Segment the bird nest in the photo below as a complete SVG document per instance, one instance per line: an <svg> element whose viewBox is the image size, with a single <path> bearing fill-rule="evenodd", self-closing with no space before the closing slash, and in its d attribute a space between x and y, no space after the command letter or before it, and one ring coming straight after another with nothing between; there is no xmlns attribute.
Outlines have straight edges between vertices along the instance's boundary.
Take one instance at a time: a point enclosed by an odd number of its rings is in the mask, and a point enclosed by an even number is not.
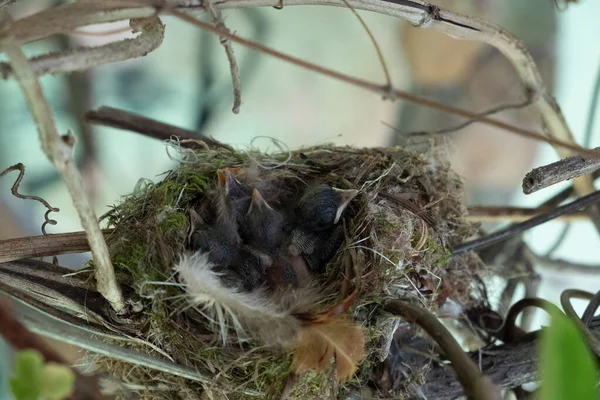
<svg viewBox="0 0 600 400"><path fill-rule="evenodd" d="M186 150L177 169L168 172L161 182L140 181L133 193L104 217L112 231L107 240L120 283L135 292L143 305L143 321L139 330L139 336L153 345L154 349L137 347L137 351L150 352L157 357L167 357L198 372L199 382L102 357L95 360L100 369L120 378L132 390L147 398L278 398L283 394L292 398L318 398L325 395L341 397L358 393L371 382L374 368L386 358L397 321L395 317L384 312L382 305L389 299L405 299L435 310L449 298L467 306L475 300L474 279L476 272L466 258L450 257L452 248L473 234L476 228L465 220L466 207L460 178L450 169L443 150L433 148L424 153L401 148L358 149L347 147L317 147L279 154L217 150ZM350 202L338 224L343 227L343 242L322 272L312 274L310 288L320 295L312 310L301 310L334 320L341 319L359 327L364 338L364 358L361 349L355 349L356 361L348 379L338 382L340 356L320 362L319 368L298 368L294 346L284 346L259 340L250 328L226 326L197 303L174 268L189 249L190 209L197 209L211 200L219 181L217 171L226 168L255 171L253 178L284 189L291 199L299 198L306 188L317 181L341 189L354 189L359 192ZM261 290L262 296L278 296Z"/></svg>

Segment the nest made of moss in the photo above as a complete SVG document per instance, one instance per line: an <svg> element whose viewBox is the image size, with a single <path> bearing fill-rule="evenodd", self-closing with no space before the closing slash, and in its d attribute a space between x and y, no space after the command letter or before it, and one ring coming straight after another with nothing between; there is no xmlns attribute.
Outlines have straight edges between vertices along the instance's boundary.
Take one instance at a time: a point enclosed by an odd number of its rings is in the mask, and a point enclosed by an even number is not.
<svg viewBox="0 0 600 400"><path fill-rule="evenodd" d="M178 363L192 368L205 378L203 384L147 368L137 367L104 357L94 360L100 369L120 378L125 384L146 398L278 398L284 390L292 398L315 398L333 393L339 397L359 392L370 381L374 366L386 358L396 319L381 310L382 303L391 298L403 298L435 310L448 296L464 305L473 300L472 282L476 273L458 258L450 260L451 248L475 233L475 227L465 220L466 207L460 179L450 168L443 151L433 148L425 153L399 148L358 149L349 147L314 147L288 153L266 155L256 151L200 150L186 153L177 169L168 172L161 182L140 181L133 193L116 206L106 217L113 232L108 239L112 258L120 283L132 289L143 302L143 322L139 337L154 345L156 349L136 348L159 357L167 356ZM184 289L176 285L165 285L160 282L175 282L173 267L184 250L190 226L188 211L204 202L217 181L217 170L225 167L257 169L261 179L276 181L299 193L311 182L320 182L344 189L358 189L359 194L350 204L340 224L344 225L345 241L322 275L315 278L319 287L333 303L348 294L349 286L358 287L358 296L347 314L363 327L366 335L366 354L353 378L338 386L334 368L319 373L309 372L289 379L292 353L248 340L223 344L219 327L199 313L188 312Z"/></svg>

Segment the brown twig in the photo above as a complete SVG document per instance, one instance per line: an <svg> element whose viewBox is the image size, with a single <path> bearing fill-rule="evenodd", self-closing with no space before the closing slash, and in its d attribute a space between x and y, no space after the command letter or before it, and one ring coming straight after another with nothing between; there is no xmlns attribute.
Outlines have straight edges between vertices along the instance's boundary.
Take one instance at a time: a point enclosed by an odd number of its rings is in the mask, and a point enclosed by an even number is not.
<svg viewBox="0 0 600 400"><path fill-rule="evenodd" d="M40 337L26 329L17 319L10 310L10 307L4 299L0 299L0 336L10 345L17 350L34 349L41 353L46 362L51 362L68 365L66 361L43 341ZM105 399L98 389L97 384L95 379L81 375L78 371L74 370L76 377L74 393L70 397L70 399L80 399L101 400Z"/></svg>
<svg viewBox="0 0 600 400"><path fill-rule="evenodd" d="M505 221L520 222L553 210L553 207L537 208L511 207L507 206L470 206L468 209L469 214L466 219L470 221L487 222ZM559 216L555 220L566 221L586 220L590 218L583 212L573 212L575 213Z"/></svg>
<svg viewBox="0 0 600 400"><path fill-rule="evenodd" d="M583 175L592 173L600 168L600 158L591 158L579 156L572 156L550 164L535 168L524 176L522 185L524 194L530 194L560 182L572 179ZM600 147L594 150L600 150Z"/></svg>
<svg viewBox="0 0 600 400"><path fill-rule="evenodd" d="M363 27L367 34L375 49L384 73L386 83L389 88L393 88L393 85L390 72L386 62L382 51L379 45L372 32L366 23L357 11L348 0L342 0L347 7L349 8L359 21Z"/></svg>
<svg viewBox="0 0 600 400"><path fill-rule="evenodd" d="M428 131L402 132L397 128L390 124L383 122L383 124L394 130L397 133L407 136L420 136L434 134L446 134L453 133L470 125L477 122L476 120L469 120L457 125L432 131ZM477 115L486 116L490 116L509 110L515 110L524 108L532 104L532 99L528 99L522 102L513 104L504 104L479 113Z"/></svg>
<svg viewBox="0 0 600 400"><path fill-rule="evenodd" d="M241 104L241 84L239 68L236 60L231 42L225 37L221 36L219 41L224 48L229 62L233 89L233 105L232 112L238 115ZM206 9L211 16L214 24L220 29L229 33L230 33L229 29L226 26L223 21L220 10L214 6L214 0L208 0L202 4L204 4Z"/></svg>
<svg viewBox="0 0 600 400"><path fill-rule="evenodd" d="M42 88L37 77L31 68L28 60L18 45L9 37L0 37L0 46L7 54L12 63L15 75L24 94L31 113L38 128L39 138L43 149L48 158L59 172L67 186L70 195L88 239L94 258L98 291L105 297L116 311L120 312L126 307L121 290L117 282L105 240L101 231L93 208L89 201L81 175L77 169L72 156L74 139L71 135L59 136L53 120L51 110L43 94ZM4 9L0 9L0 13L6 13Z"/></svg>
<svg viewBox="0 0 600 400"><path fill-rule="evenodd" d="M22 180L24 176L25 171L25 167L22 163L18 163L6 169L0 173L0 177L12 171L18 170L19 174L17 178L11 188L11 193L16 197L22 199L29 199L38 201L44 205L47 209L47 210L44 216L45 220L41 227L41 231L45 236L47 234L45 228L48 224L52 225L56 225L57 221L48 217L51 212L59 212L59 209L51 206L47 201L42 198L38 196L30 195L23 195L18 192L19 187Z"/></svg>
<svg viewBox="0 0 600 400"><path fill-rule="evenodd" d="M132 131L146 136L160 140L169 140L172 136L176 136L181 139L180 144L182 147L198 149L204 147L198 141L200 140L210 146L223 148L228 150L232 150L232 148L209 137L203 136L196 132L177 127L126 111L110 107L103 106L96 110L87 111L84 117L88 123L96 124L121 129Z"/></svg>
<svg viewBox="0 0 600 400"><path fill-rule="evenodd" d="M400 300L386 302L385 310L394 314L401 316L409 322L417 324L432 337L444 352L447 358L451 361L451 365L464 389L465 393L469 398L477 400L490 399L500 399L500 390L489 378L481 374L478 367L473 361L462 349L451 334L437 318L427 310L421 308Z"/></svg>
<svg viewBox="0 0 600 400"><path fill-rule="evenodd" d="M62 254L80 253L90 251L90 247L85 232L72 232L70 233L52 234L11 239L0 241L0 263L8 262L22 259L61 255ZM107 234L111 232L106 230L102 233Z"/></svg>

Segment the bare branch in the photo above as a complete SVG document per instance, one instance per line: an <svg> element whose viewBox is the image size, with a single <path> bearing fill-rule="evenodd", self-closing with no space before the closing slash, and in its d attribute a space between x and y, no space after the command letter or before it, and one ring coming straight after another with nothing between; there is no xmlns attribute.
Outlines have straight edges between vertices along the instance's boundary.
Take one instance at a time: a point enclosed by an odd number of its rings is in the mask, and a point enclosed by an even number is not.
<svg viewBox="0 0 600 400"><path fill-rule="evenodd" d="M230 66L230 70L232 79L233 93L233 105L232 112L238 115L241 104L241 86L240 73L231 43L226 37L220 36L220 44L224 47ZM220 29L229 33L231 32L229 30L225 25L222 19L221 13L219 9L215 8L214 4L214 0L206 0L206 8L211 16L214 24Z"/></svg>
<svg viewBox="0 0 600 400"><path fill-rule="evenodd" d="M419 136L433 134L446 134L453 133L470 125L477 122L476 120L468 120L458 125L433 131L402 132L392 125L385 123L384 124L392 129L398 133L408 136ZM488 116L503 112L503 111L521 109L526 107L532 104L532 100L528 99L523 102L512 104L503 104L497 107L492 108L486 111L479 113L479 115Z"/></svg>
<svg viewBox="0 0 600 400"><path fill-rule="evenodd" d="M139 19L151 17L156 14L154 7L144 5L146 3L122 1L120 5L110 1L97 2L91 1L68 3L47 9L15 21L11 21L0 28L0 39L11 38L15 45L20 45L42 39L56 34L69 33L80 27L93 24L112 22L129 19Z"/></svg>
<svg viewBox="0 0 600 400"><path fill-rule="evenodd" d="M591 158L579 156L572 156L550 164L536 168L531 171L524 177L522 185L524 194L530 194L560 182L578 177L583 175L592 173L600 168L600 159L596 158ZM600 150L599 147L594 150Z"/></svg>
<svg viewBox="0 0 600 400"><path fill-rule="evenodd" d="M83 47L61 52L52 53L32 58L30 64L33 71L37 76L81 71L94 67L106 64L124 61L141 57L158 48L164 39L164 26L157 17L149 17L142 19L129 21L134 32L141 32L138 37L124 40L96 47ZM0 75L4 79L13 78L11 64L4 62L0 62Z"/></svg>
<svg viewBox="0 0 600 400"><path fill-rule="evenodd" d="M177 127L126 111L110 107L100 107L99 109L86 112L84 117L87 122L115 128L127 130L139 133L146 136L160 140L169 140L172 136L176 136L181 139L180 143L182 147L191 148L199 148L203 147L197 142L200 140L210 146L223 148L229 150L233 149L229 146L224 144L212 138L200 134L196 132Z"/></svg>
<svg viewBox="0 0 600 400"><path fill-rule="evenodd" d="M48 256L54 256L63 254L80 253L90 251L90 247L85 232L72 232L70 233L52 234L11 239L0 241L0 263L18 260L28 258L34 258ZM111 231L104 231L105 235Z"/></svg>
<svg viewBox="0 0 600 400"><path fill-rule="evenodd" d="M366 23L360 15L348 0L342 0L346 5L353 13L359 21L365 30L371 41L375 49L384 73L387 85L390 89L393 87L391 76L386 62L382 51L372 32Z"/></svg>
<svg viewBox="0 0 600 400"><path fill-rule="evenodd" d="M117 283L107 246L101 231L94 211L87 196L83 180L72 157L74 139L71 135L59 136L54 123L50 107L45 99L38 78L32 70L27 59L20 48L9 38L3 37L0 41L0 47L4 49L12 63L15 75L24 94L31 113L36 123L42 148L49 159L62 176L85 231L94 257L98 290L109 302L116 311L122 311L125 306L121 290Z"/></svg>

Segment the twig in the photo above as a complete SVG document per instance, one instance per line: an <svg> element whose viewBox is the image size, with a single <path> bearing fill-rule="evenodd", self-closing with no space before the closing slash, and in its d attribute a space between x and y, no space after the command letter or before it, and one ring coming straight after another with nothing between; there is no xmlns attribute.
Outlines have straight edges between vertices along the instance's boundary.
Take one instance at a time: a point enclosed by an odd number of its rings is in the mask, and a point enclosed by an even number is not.
<svg viewBox="0 0 600 400"><path fill-rule="evenodd" d="M349 8L359 21L365 30L371 41L375 49L381 65L383 70L386 81L387 86L391 89L393 85L390 73L382 51L379 45L372 32L366 23L360 15L348 0L342 0L348 8Z"/></svg>
<svg viewBox="0 0 600 400"><path fill-rule="evenodd" d="M532 218L518 224L514 224L505 229L493 233L482 238L467 242L455 248L452 255L457 255L481 247L486 246L491 244L519 234L527 230L554 219L562 215L570 213L600 201L600 190L578 199L568 204L558 207L553 211Z"/></svg>
<svg viewBox="0 0 600 400"><path fill-rule="evenodd" d="M96 47L77 48L62 52L57 52L35 57L30 60L31 69L38 76L49 74L67 73L84 70L110 63L119 62L142 57L159 47L164 37L164 26L156 16L130 21L130 25L134 32L141 32L138 37L115 42ZM13 69L10 63L0 62L0 75L3 79L14 78Z"/></svg>
<svg viewBox="0 0 600 400"><path fill-rule="evenodd" d="M553 208L529 208L519 207L497 206L470 206L468 209L469 215L467 216L467 220L472 221L486 221L484 222L507 221L520 222L553 210ZM556 220L566 221L583 220L587 220L589 217L583 212L574 212L574 213L557 217Z"/></svg>
<svg viewBox="0 0 600 400"><path fill-rule="evenodd" d="M492 382L489 378L481 374L478 367L473 361L462 349L451 334L435 316L426 310L415 306L400 300L386 302L385 310L394 314L401 316L409 322L418 324L423 329L431 336L442 349L447 358L451 361L451 365L464 389L465 393L469 398L477 400L490 399L500 399L500 390Z"/></svg>
<svg viewBox="0 0 600 400"><path fill-rule="evenodd" d="M124 310L125 305L121 289L117 283L107 246L99 226L94 210L88 199L82 178L74 163L72 156L74 140L71 135L59 136L54 123L50 107L44 97L42 89L37 77L31 69L29 62L19 47L9 38L0 38L0 48L4 49L12 63L15 75L24 94L31 113L36 123L42 148L49 159L60 173L67 186L70 195L88 239L95 261L96 277L98 290L109 302L116 312L120 312ZM0 13L5 12L0 8Z"/></svg>
<svg viewBox="0 0 600 400"><path fill-rule="evenodd" d="M62 357L51 348L38 336L25 328L10 311L10 307L4 299L0 299L0 336L10 345L17 350L34 349L41 353L46 362L53 362L65 365L69 365ZM78 371L72 370L76 373L75 389L71 399L87 399L100 400L105 399L98 389L95 379L81 375Z"/></svg>
<svg viewBox="0 0 600 400"><path fill-rule="evenodd" d="M460 124L451 127L430 131L401 132L401 131L392 125L384 122L384 124L396 132L406 136L420 136L434 134L444 134L453 133L479 121L473 120L468 120ZM532 99L528 99L522 102L513 104L504 104L477 114L483 116L491 116L503 112L503 111L520 109L524 108L532 104Z"/></svg>
<svg viewBox="0 0 600 400"><path fill-rule="evenodd" d="M600 168L600 158L590 158L579 156L572 156L547 165L535 168L524 176L522 184L524 194L531 194L554 184L575 178L583 175L592 173ZM593 149L597 151L600 150L600 147Z"/></svg>
<svg viewBox="0 0 600 400"><path fill-rule="evenodd" d="M241 104L241 84L239 68L236 60L231 42L225 37L221 36L220 41L221 45L224 47L230 66L233 90L233 105L232 112L238 115ZM225 25L222 18L220 10L214 6L214 0L208 0L203 3L211 16L214 24L220 29L229 33L231 32L229 30Z"/></svg>
<svg viewBox="0 0 600 400"><path fill-rule="evenodd" d="M203 148L198 142L198 139L211 146L224 148L228 150L232 150L232 148L209 137L203 136L196 132L177 127L136 114L123 110L105 106L95 110L87 111L84 117L88 123L96 124L110 127L132 131L149 137L161 140L169 140L173 135L181 138L180 145L187 148Z"/></svg>
<svg viewBox="0 0 600 400"><path fill-rule="evenodd" d="M33 258L49 256L54 256L63 254L80 253L90 251L90 247L85 232L72 232L70 233L52 234L11 239L0 241L0 263L8 262L28 258ZM108 234L112 231L103 231L104 234Z"/></svg>
<svg viewBox="0 0 600 400"><path fill-rule="evenodd" d="M45 236L47 234L45 228L48 224L52 225L56 225L57 221L48 217L51 212L59 212L59 209L51 206L47 201L42 198L38 196L30 195L23 195L18 192L19 187L22 180L24 176L25 171L25 167L22 163L18 163L6 169L0 173L0 177L12 171L18 170L19 174L17 178L11 188L11 193L16 197L22 199L29 199L38 201L44 205L47 209L47 210L44 216L45 220L41 227L41 231Z"/></svg>

